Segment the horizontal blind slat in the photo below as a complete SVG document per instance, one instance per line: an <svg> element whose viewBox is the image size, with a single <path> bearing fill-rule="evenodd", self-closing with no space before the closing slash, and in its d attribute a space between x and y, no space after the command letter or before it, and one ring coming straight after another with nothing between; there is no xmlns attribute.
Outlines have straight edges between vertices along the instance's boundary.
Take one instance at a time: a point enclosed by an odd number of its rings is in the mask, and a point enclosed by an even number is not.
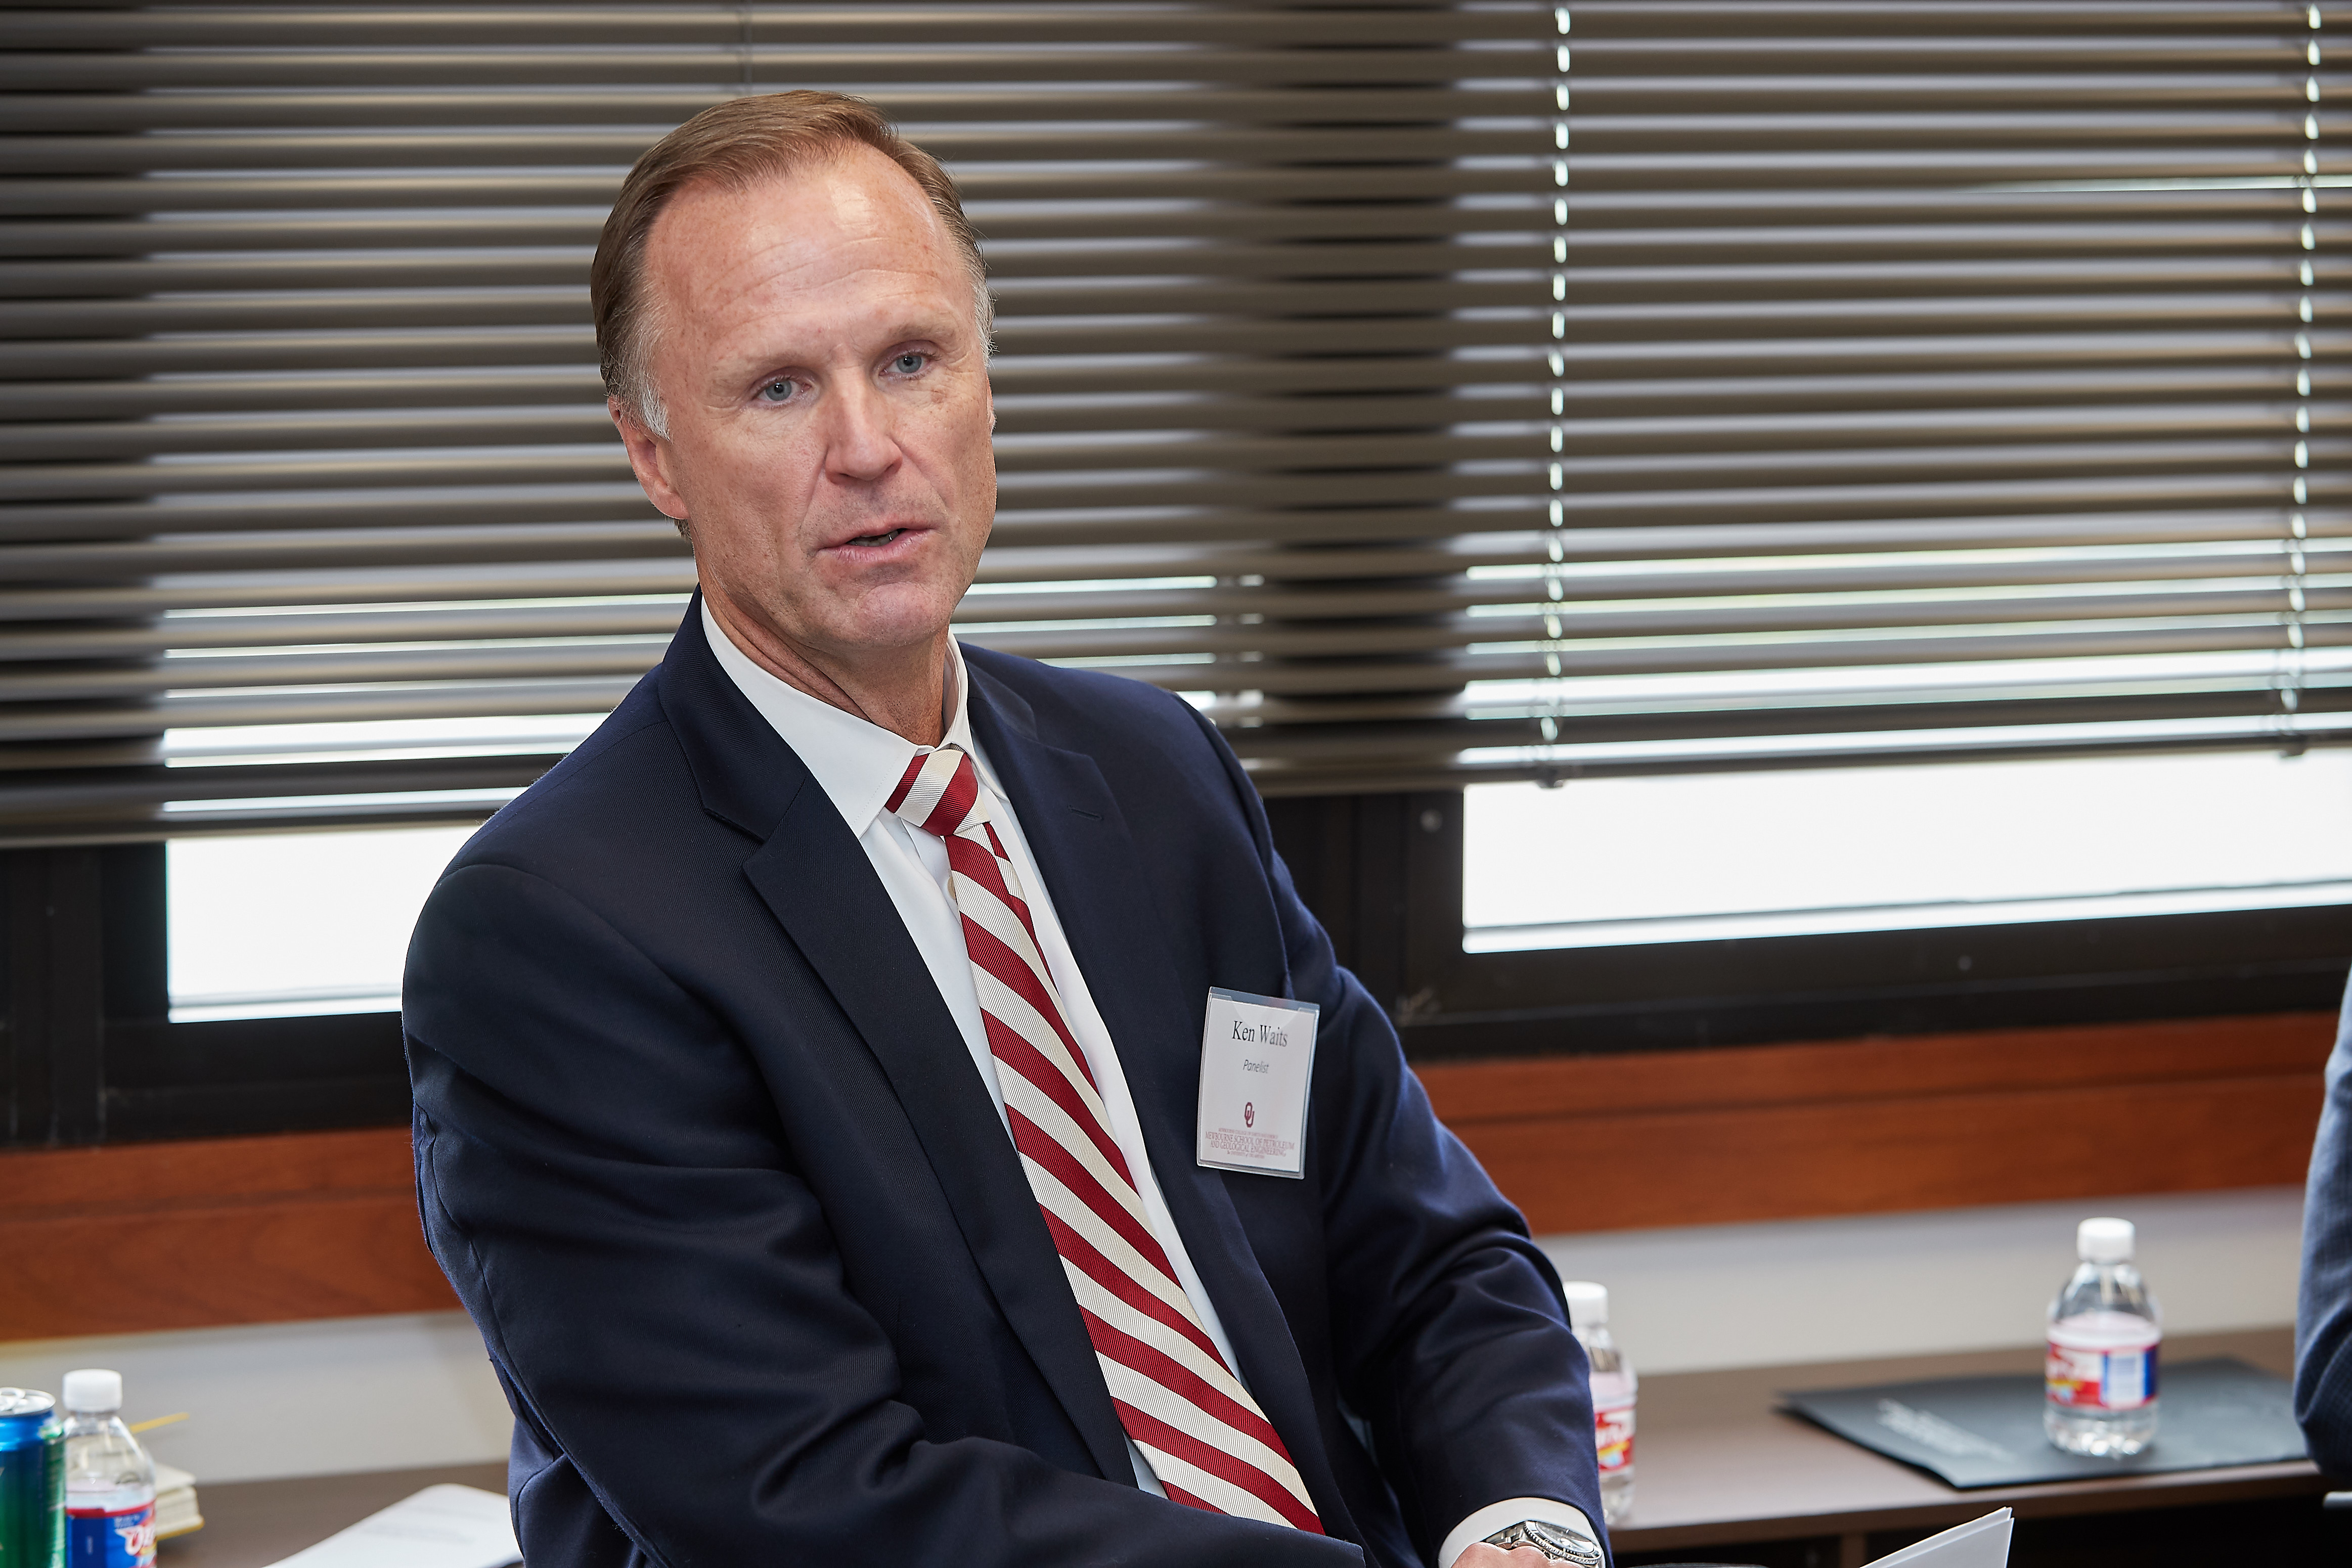
<svg viewBox="0 0 2352 1568"><path fill-rule="evenodd" d="M736 94L737 79L724 85L661 89L629 81L582 91L543 87L522 91L487 87L446 90L239 91L232 89L186 94L79 93L32 90L0 95L0 131L74 132L211 129L582 125L649 127L654 135ZM1187 83L1183 102L1189 117L1214 123L1258 124L1297 122L1442 126L1469 117L1551 115L1557 103L1554 88L1506 82L1478 88L1335 85L1310 90L1269 87L1227 89ZM1127 120L1140 106L1132 92L1065 88L1048 95L881 83L862 93L894 120L908 124ZM761 80L761 90L778 90L799 83Z"/></svg>
<svg viewBox="0 0 2352 1568"><path fill-rule="evenodd" d="M1307 12L1192 12L982 5L893 7L886 19L855 6L614 5L544 8L444 5L265 8L222 6L175 15L160 7L123 16L38 7L15 11L10 24L14 45L26 49L300 49L424 47L437 52L502 46L600 45L713 46L871 44L879 32L925 41L1065 46L1070 42L1323 45L1340 36L1356 45L1477 41L1513 37L1548 43L1557 33L1551 18L1537 9L1496 13L1368 8Z"/></svg>
<svg viewBox="0 0 2352 1568"><path fill-rule="evenodd" d="M0 56L0 89L76 90L199 89L215 88L455 87L470 85L730 84L743 78L744 57L737 48L686 46L671 49L585 49L558 47L496 53L346 49L97 53L43 50ZM1449 49L1251 49L1244 47L1185 51L1178 57L1150 49L1089 48L1081 45L1008 57L941 48L814 48L767 62L763 80L784 76L792 87L855 89L879 82L933 83L1015 79L1042 84L1182 80L1213 83L1318 83L1414 86L1450 83L1469 73L1464 55ZM1478 75L1538 75L1550 70L1551 50L1540 46L1518 53L1479 51Z"/></svg>

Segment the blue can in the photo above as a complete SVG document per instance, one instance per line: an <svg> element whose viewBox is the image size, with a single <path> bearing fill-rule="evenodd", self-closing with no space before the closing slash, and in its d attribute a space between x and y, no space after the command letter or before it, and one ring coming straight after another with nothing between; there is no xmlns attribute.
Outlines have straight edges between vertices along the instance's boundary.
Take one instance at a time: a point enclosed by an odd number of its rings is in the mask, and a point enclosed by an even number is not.
<svg viewBox="0 0 2352 1568"><path fill-rule="evenodd" d="M65 1568L65 1474L62 1424L57 1418L55 1398L47 1393L0 1386L0 1568Z"/></svg>

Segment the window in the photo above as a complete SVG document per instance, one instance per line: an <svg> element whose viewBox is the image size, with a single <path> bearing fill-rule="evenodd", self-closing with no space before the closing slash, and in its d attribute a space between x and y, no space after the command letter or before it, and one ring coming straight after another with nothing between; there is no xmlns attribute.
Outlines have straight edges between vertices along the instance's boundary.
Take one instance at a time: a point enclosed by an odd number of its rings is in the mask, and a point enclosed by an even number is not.
<svg viewBox="0 0 2352 1568"><path fill-rule="evenodd" d="M31 1142L264 1129L400 1115L392 940L436 833L478 821L564 754L659 656L693 583L682 541L636 491L602 409L583 278L607 203L635 154L698 109L743 91L809 86L863 91L955 171L982 233L997 298L998 529L958 633L1016 652L1160 682L1212 711L1273 787L1309 792L1384 782L1458 685L1460 534L1481 563L1540 560L1559 161L1559 14L1529 0L1327 6L1045 0L1014 8L762 4L602 8L530 0L502 7L87 5L26 16L0 68L13 172L0 285L0 607L13 651L0 679L0 837L17 896L9 1135ZM322 869L331 848L402 843L418 853L397 894L338 871L345 938L323 945L280 861ZM299 852L254 834L299 829Z"/></svg>
<svg viewBox="0 0 2352 1568"><path fill-rule="evenodd" d="M169 1019L173 1022L396 1011L408 936L436 879L472 831L459 827L207 836L166 841Z"/></svg>
<svg viewBox="0 0 2352 1568"><path fill-rule="evenodd" d="M572 747L659 653L693 580L680 541L638 495L601 413L582 278L606 202L635 152L702 106L743 90L808 85L866 91L962 179L998 288L1001 521L960 635L1180 690L1220 724L1266 795L1302 883L1420 1053L1551 1050L2325 1004L2341 982L2346 906L2242 889L2343 874L2317 817L2283 870L2248 862L2005 882L1844 882L1770 894L1539 869L1545 898L1505 907L1478 867L1515 793L1577 830L1738 789L1710 818L1892 790L1801 836L1919 815L1937 779L1981 805L2040 767L2326 779L2352 720L2352 517L2344 498L2341 170L2328 7L1708 5L1426 0L1360 7L1058 0L915 12L877 3L595 8L530 1L501 7L87 5L27 19L0 68L14 174L0 310L0 836L11 893L10 1137L60 1142L398 1117L398 1056L384 958L268 975L207 925L201 872L259 830L444 832L479 820ZM1955 899L2033 906L2037 918L1944 925Z"/></svg>
<svg viewBox="0 0 2352 1568"><path fill-rule="evenodd" d="M1589 779L1549 790L1532 784L1473 785L1464 798L1464 950L1474 953L2352 904L2352 750L2287 756L2253 752Z"/></svg>
<svg viewBox="0 0 2352 1568"><path fill-rule="evenodd" d="M2329 6L1671 6L1598 0L1571 7L1549 560L1470 564L1466 616L1487 626L1457 706L1476 735L1451 760L1465 794L1403 798L1385 892L1407 932L1379 971L1416 1048L1428 1052L1577 1049L2333 1005L2351 944L2340 746L2352 706L2352 586L2343 501L2341 135Z"/></svg>

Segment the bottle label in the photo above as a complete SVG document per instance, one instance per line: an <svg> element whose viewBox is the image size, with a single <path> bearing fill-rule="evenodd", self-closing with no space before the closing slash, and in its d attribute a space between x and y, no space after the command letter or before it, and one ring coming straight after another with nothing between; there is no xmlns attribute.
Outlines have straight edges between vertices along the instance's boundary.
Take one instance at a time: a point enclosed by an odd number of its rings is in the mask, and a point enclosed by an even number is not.
<svg viewBox="0 0 2352 1568"><path fill-rule="evenodd" d="M1596 1409L1595 1417L1596 1448L1601 1473L1605 1477L1612 1473L1630 1469L1633 1466L1635 1431L1635 1406L1630 1403L1620 1406Z"/></svg>
<svg viewBox="0 0 2352 1568"><path fill-rule="evenodd" d="M2045 1366L2045 1396L2050 1404L2093 1413L2121 1412L2140 1408L2158 1398L2158 1343L2116 1349L2092 1349L2065 1346L2053 1340L2049 1343Z"/></svg>
<svg viewBox="0 0 2352 1568"><path fill-rule="evenodd" d="M68 1508L67 1521L68 1552L66 1562L69 1568L150 1568L156 1562L154 1505L152 1500L130 1509L112 1511Z"/></svg>

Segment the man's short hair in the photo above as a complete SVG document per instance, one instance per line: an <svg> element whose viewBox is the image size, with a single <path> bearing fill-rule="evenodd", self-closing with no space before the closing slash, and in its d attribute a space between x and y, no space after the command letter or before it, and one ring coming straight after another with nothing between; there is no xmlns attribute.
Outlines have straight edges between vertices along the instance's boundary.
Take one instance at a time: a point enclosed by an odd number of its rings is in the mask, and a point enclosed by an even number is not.
<svg viewBox="0 0 2352 1568"><path fill-rule="evenodd" d="M738 192L763 180L781 178L858 144L878 151L908 174L927 196L971 276L975 297L975 322L984 350L991 333L992 311L976 235L953 183L936 159L899 136L870 103L845 94L802 90L733 99L706 110L670 132L641 156L628 175L603 228L591 272L591 298L606 392L656 434L667 435L666 410L649 373L652 344L661 324L644 284L645 257L652 230L668 204L688 189L707 184Z"/></svg>

